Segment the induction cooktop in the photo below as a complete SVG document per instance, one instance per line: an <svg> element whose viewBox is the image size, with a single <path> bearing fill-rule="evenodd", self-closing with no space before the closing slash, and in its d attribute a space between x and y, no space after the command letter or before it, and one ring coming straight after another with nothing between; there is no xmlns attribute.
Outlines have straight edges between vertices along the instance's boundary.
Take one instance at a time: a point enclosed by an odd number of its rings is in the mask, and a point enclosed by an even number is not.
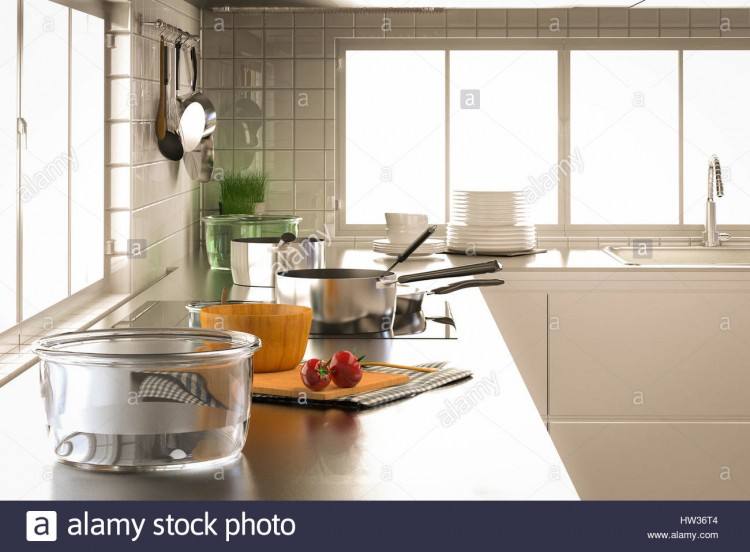
<svg viewBox="0 0 750 552"><path fill-rule="evenodd" d="M423 312L396 317L393 331L388 332L338 335L327 334L323 335L310 335L310 339L457 339L455 324L449 303L442 300L431 301L425 297ZM114 325L115 328L190 327L189 313L184 306L192 301L173 301L152 301L144 303Z"/></svg>

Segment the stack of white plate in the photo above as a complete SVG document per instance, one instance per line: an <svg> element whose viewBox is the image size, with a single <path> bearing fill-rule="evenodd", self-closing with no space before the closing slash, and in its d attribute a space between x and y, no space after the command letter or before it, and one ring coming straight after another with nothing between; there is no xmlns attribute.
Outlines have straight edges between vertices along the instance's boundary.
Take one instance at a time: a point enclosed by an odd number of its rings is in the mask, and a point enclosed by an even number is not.
<svg viewBox="0 0 750 552"><path fill-rule="evenodd" d="M493 254L529 251L536 247L536 228L530 221L530 208L523 191L500 192L486 191L454 191L452 195L451 216L447 229L447 247L451 252Z"/></svg>
<svg viewBox="0 0 750 552"><path fill-rule="evenodd" d="M373 251L392 256L398 256L407 248L409 244L393 244L386 238L382 239L373 240ZM420 245L411 256L427 256L437 253L441 253L445 251L445 243L443 240L430 238Z"/></svg>

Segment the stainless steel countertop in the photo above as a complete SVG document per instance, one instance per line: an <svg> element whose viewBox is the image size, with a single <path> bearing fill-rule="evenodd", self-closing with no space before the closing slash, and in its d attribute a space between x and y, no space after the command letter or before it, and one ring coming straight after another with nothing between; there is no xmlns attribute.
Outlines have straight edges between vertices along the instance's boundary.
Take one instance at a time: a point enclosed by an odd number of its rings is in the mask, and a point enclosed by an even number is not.
<svg viewBox="0 0 750 552"><path fill-rule="evenodd" d="M347 340L345 344L330 340L312 340L307 354L322 354L321 349L353 348L369 356L404 363L444 359L474 371L473 379L374 410L358 413L253 403L248 439L241 459L221 469L145 474L109 474L84 472L55 462L46 440L36 366L0 389L0 499L159 499L168 500L233 499L578 499L577 494L479 290L471 289L449 296L458 329L459 340ZM105 319L100 326L111 326L148 300L218 299L221 288L231 286L230 272L208 270L201 254ZM370 252L333 247L327 261L352 267L379 266L386 260ZM413 261L404 266L411 272L453 264L448 258ZM247 295L248 290L234 288L231 295ZM255 290L254 297L263 299L264 290Z"/></svg>

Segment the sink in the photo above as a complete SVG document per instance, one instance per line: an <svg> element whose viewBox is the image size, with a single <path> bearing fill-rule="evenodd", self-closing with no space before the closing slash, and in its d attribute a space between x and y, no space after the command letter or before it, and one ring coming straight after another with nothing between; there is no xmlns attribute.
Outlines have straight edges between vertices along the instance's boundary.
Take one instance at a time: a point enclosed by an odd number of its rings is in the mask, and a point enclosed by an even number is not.
<svg viewBox="0 0 750 552"><path fill-rule="evenodd" d="M740 267L745 266L750 267L750 248L730 247L726 246L710 247L695 246L675 247L666 246L646 247L633 246L615 247L611 246L605 247L604 251L623 264L640 266L679 267L704 267L721 266Z"/></svg>

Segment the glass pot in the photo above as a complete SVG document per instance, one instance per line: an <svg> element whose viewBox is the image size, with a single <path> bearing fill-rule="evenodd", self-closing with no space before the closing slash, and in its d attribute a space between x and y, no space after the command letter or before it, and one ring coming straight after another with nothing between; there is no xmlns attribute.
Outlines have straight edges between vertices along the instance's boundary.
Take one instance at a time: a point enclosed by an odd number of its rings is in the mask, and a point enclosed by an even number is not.
<svg viewBox="0 0 750 552"><path fill-rule="evenodd" d="M297 236L302 218L292 215L210 215L201 218L204 225L204 239L209 263L212 269L222 269L227 270L231 269L230 257L232 240L238 238L261 238L278 237L287 232Z"/></svg>
<svg viewBox="0 0 750 552"><path fill-rule="evenodd" d="M256 336L238 332L197 329L117 329L66 333L44 338L35 343L33 350L40 358L40 379L50 439L58 461L81 468L105 471L145 471L183 468L191 465L223 462L239 456L246 439L251 406L252 356L262 345Z"/></svg>

